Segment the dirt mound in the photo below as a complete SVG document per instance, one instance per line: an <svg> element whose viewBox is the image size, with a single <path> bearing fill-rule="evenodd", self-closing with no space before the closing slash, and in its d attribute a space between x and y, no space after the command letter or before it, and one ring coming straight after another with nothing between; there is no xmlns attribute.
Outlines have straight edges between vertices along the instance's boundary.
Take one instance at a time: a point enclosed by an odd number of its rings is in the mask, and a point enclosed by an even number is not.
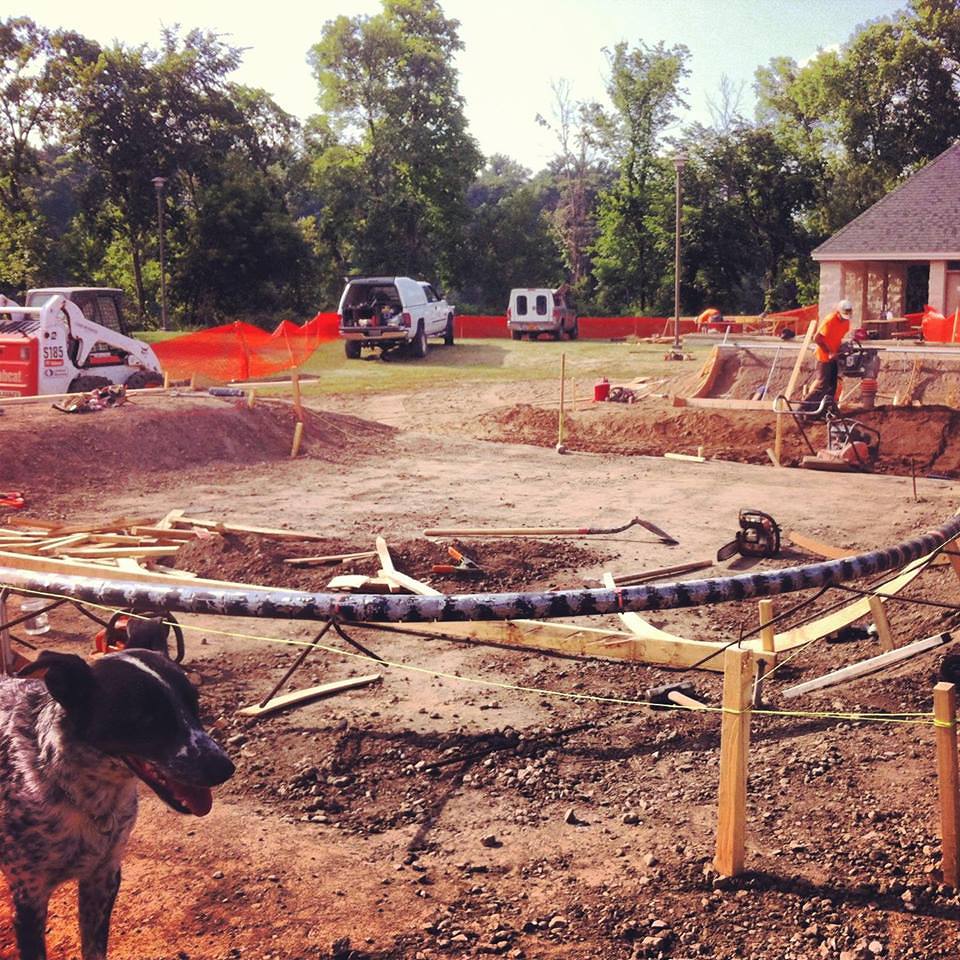
<svg viewBox="0 0 960 960"><path fill-rule="evenodd" d="M599 404L572 412L565 418L565 443L569 449L591 452L657 456L670 452L692 454L702 447L705 457L749 463L769 464L766 449L771 446L775 435L775 419L770 412L747 410L709 410L670 407L666 402L646 401L640 404ZM852 414L857 420L880 432L880 455L875 472L904 475L960 476L960 412L946 407L884 407ZM557 438L557 412L522 404L484 414L474 420L474 433L479 439L553 447ZM811 451L790 418L785 420L783 462L795 465ZM827 445L826 427L820 422L803 427L814 451Z"/></svg>
<svg viewBox="0 0 960 960"><path fill-rule="evenodd" d="M490 540L459 542L460 552L479 563L480 571L475 574L452 573L434 574L431 569L434 564L455 564L444 544L423 540L402 541L388 546L397 569L419 580L433 584L445 592L500 592L538 585L580 585L573 572L601 562L611 556L565 541L546 541L526 539ZM375 577L381 564L376 557L326 566L300 568L284 562L286 558L323 556L374 551L373 543L330 538L314 541L273 540L261 537L228 533L206 537L188 543L178 551L175 560L176 568L189 570L202 577L260 584L314 592L322 592L333 575L360 574Z"/></svg>
<svg viewBox="0 0 960 960"><path fill-rule="evenodd" d="M82 482L88 485L127 475L171 471L218 462L252 464L290 457L295 421L290 404L258 401L251 411L241 404L209 398L172 397L140 397L122 406L88 414L65 414L40 405L5 408L0 419L0 443L5 454L0 459L0 486L34 488L40 476L47 492L68 489ZM392 442L395 429L352 416L306 411L301 454L348 464L364 446L382 447Z"/></svg>

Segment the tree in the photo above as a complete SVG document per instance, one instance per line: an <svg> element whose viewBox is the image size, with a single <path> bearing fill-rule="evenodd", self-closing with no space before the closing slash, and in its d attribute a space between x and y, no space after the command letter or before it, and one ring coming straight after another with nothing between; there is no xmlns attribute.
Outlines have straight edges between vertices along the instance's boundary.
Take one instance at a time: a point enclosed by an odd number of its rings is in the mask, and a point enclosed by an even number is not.
<svg viewBox="0 0 960 960"><path fill-rule="evenodd" d="M758 121L774 126L779 139L823 160L819 208L820 227L825 236L836 230L954 142L960 123L960 67L957 60L960 17L952 0L916 0L914 12L862 26L839 51L824 51L802 68L788 58L777 58L757 72Z"/></svg>
<svg viewBox="0 0 960 960"><path fill-rule="evenodd" d="M686 199L684 251L684 302L690 309L718 302L726 311L747 312L787 308L796 304L801 295L808 296L814 277L809 253L818 238L810 232L807 215L817 199L821 164L781 141L772 129L744 124L726 133L716 133L701 127L690 130L687 150L692 157L684 176L684 194Z"/></svg>
<svg viewBox="0 0 960 960"><path fill-rule="evenodd" d="M0 21L0 233L0 285L12 293L24 292L39 276L50 245L39 203L41 144L55 128L64 86L63 64L66 57L81 58L88 46L78 35L65 31L49 31L25 16Z"/></svg>
<svg viewBox="0 0 960 960"><path fill-rule="evenodd" d="M330 167L347 167L360 183L348 193L359 200L339 226L336 246L356 270L371 272L436 274L444 283L453 280L468 213L464 197L480 165L481 155L468 131L452 57L462 46L457 33L458 22L446 18L436 0L384 0L383 12L375 16L339 17L324 26L322 39L311 49L310 58L320 89L320 103L325 112L326 126L336 137L314 161L328 182L341 181ZM343 195L333 201L340 210L345 206Z"/></svg>
<svg viewBox="0 0 960 960"><path fill-rule="evenodd" d="M510 289L516 286L549 285L559 286L565 274L560 252L552 229L543 186L531 180L530 172L504 155L493 155L467 194L472 216L465 233L464 249L469 252L460 269L462 298L469 304L483 310L503 311Z"/></svg>
<svg viewBox="0 0 960 960"><path fill-rule="evenodd" d="M571 88L567 80L552 83L554 106L552 122L538 115L537 122L552 130L557 138L559 150L549 168L558 192L558 199L551 213L551 222L563 250L569 281L579 294L584 294L591 266L589 248L596 236L595 203L602 173L594 155L594 144L591 132L591 106L574 102Z"/></svg>
<svg viewBox="0 0 960 960"><path fill-rule="evenodd" d="M600 304L610 309L635 308L644 313L653 303L668 262L664 255L664 244L657 241L656 233L662 230L664 198L670 191L672 172L658 154L665 131L676 120L675 111L684 104L680 84L687 73L688 51L682 44L668 49L661 43L651 48L642 43L632 49L622 42L608 52L610 74L607 87L613 110L608 112L596 105L592 112L597 140L619 172L616 183L600 195L598 219L599 235L592 248Z"/></svg>

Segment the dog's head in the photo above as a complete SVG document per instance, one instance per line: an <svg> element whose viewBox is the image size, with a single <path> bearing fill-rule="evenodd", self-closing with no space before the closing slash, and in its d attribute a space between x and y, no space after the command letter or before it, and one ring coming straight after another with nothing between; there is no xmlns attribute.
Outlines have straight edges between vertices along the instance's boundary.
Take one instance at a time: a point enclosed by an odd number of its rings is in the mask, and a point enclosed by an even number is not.
<svg viewBox="0 0 960 960"><path fill-rule="evenodd" d="M91 665L77 655L44 651L20 674L45 670L44 682L52 697L64 708L72 734L88 745L121 760L169 806L179 812L204 816L212 807L211 787L227 781L235 767L220 746L203 730L199 718L197 693L181 668L162 654L148 650L128 650L103 656Z"/></svg>

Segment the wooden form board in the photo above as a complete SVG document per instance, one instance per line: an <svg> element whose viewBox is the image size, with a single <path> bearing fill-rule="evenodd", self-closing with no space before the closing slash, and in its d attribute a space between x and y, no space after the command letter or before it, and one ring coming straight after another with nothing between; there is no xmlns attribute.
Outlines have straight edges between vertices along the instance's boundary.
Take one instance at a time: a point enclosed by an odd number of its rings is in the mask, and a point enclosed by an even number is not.
<svg viewBox="0 0 960 960"><path fill-rule="evenodd" d="M678 668L690 667L715 653L700 669L717 672L722 671L722 652L725 644L703 641L693 641L666 635L671 639L663 640L653 636L643 638L632 633L584 626L560 621L513 620L410 624L409 628L420 634L454 638L461 641L556 653L573 656L588 656Z"/></svg>
<svg viewBox="0 0 960 960"><path fill-rule="evenodd" d="M733 410L749 410L764 411L773 414L771 401L760 400L725 398L721 397L715 398L693 396L689 397L674 396L671 404L675 407Z"/></svg>
<svg viewBox="0 0 960 960"><path fill-rule="evenodd" d="M847 606L818 619L775 635L774 640L776 652L781 652L810 642L825 636L866 616L870 615L871 611L869 597L861 597ZM930 555L918 559L904 567L900 574L881 587L876 588L875 595L883 602L895 595L924 571Z"/></svg>
<svg viewBox="0 0 960 960"><path fill-rule="evenodd" d="M410 627L420 634L451 637L468 642L485 643L573 655L592 656L677 667L688 667L713 654L717 654L704 669L722 671L722 643L692 641L658 630L635 614L625 614L630 620L630 633L561 622L530 620L482 621L416 624ZM386 544L382 537L377 537L377 548L382 564L380 576L420 595L440 595L439 591L395 570Z"/></svg>

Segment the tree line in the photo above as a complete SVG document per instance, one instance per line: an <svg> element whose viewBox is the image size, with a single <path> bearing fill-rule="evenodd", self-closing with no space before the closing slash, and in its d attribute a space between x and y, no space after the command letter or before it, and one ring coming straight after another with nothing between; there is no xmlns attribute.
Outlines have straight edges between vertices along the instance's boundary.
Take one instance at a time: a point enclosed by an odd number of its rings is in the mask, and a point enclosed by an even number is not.
<svg viewBox="0 0 960 960"><path fill-rule="evenodd" d="M302 123L284 111L265 92L230 81L243 55L212 32L167 30L158 47L99 44L71 30L47 28L24 16L0 21L0 291L18 299L29 287L59 283L121 286L127 291L143 323L155 323L159 312L158 204L162 205L169 312L179 324L202 325L240 317L265 323L334 307L346 274L406 274L434 279L464 311L502 312L511 286L571 283L583 313L665 315L673 311L676 155L684 156L681 303L686 314L712 303L733 314L787 308L816 299L817 273L810 250L954 142L960 130L960 13L954 0L913 0L902 13L861 26L840 49L823 51L804 65L779 56L755 71L756 111L749 119L739 108L743 92L726 80L711 103L711 123L682 125L691 57L685 46L619 42L606 50L607 101L578 102L568 81L555 81L551 114L533 119L555 135L556 153L544 170L533 173L506 155L483 156L468 126L453 59L463 42L438 0L383 0L380 13L330 20L308 54L318 91L318 113Z"/></svg>

